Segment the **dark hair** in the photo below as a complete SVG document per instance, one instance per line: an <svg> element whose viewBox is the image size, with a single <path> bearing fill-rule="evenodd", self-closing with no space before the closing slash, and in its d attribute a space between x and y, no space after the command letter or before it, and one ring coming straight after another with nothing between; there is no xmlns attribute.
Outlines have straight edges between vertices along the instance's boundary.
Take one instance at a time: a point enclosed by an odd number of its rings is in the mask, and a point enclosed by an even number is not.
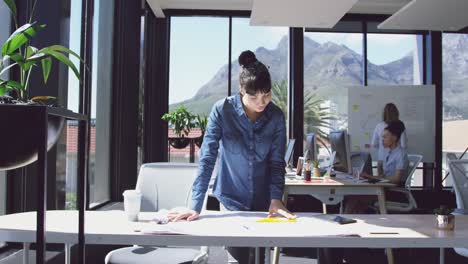
<svg viewBox="0 0 468 264"><path fill-rule="evenodd" d="M255 55L252 51L248 50L241 53L238 59L239 63L241 67L239 78L240 85L248 94L253 95L257 94L258 92L267 93L271 91L271 79L270 74L267 67L262 63L258 61Z"/></svg>
<svg viewBox="0 0 468 264"><path fill-rule="evenodd" d="M387 103L384 108L383 115L383 121L388 124L390 122L399 120L399 113L398 109L395 104L391 103Z"/></svg>
<svg viewBox="0 0 468 264"><path fill-rule="evenodd" d="M396 139L399 140L401 136L401 135L405 129L405 126L403 122L399 120L395 121L393 121L388 123L386 128L385 129L398 138Z"/></svg>

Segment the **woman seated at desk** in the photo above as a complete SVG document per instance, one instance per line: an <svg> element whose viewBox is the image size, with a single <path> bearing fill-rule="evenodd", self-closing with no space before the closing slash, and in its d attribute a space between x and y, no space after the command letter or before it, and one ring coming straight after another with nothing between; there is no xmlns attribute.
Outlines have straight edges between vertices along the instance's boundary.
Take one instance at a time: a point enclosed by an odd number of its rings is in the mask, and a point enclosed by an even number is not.
<svg viewBox="0 0 468 264"><path fill-rule="evenodd" d="M390 150L384 154L382 162L378 165L378 176L371 176L364 172L360 175L364 178L371 179L386 179L395 184L402 186L407 177L408 163L407 151L398 144L402 133L405 129L404 125L400 120L389 122L382 135L382 145ZM327 248L319 250L320 264L334 264L343 263L343 259L346 259L347 263L378 263L379 256L378 252L365 249L334 249ZM376 201L376 197L363 195L355 195L345 197L344 210L344 214L355 214L366 213L370 205Z"/></svg>
<svg viewBox="0 0 468 264"><path fill-rule="evenodd" d="M402 186L408 176L408 167L409 163L406 151L399 143L401 135L405 129L403 122L399 121L390 122L384 130L382 136L382 143L384 147L390 149L384 155L382 162L378 166L378 176L371 176L363 171L361 177L369 179L385 179L399 186ZM344 212L350 214L365 213L369 205L374 202L376 198L371 196L349 196L345 201L345 205Z"/></svg>
<svg viewBox="0 0 468 264"><path fill-rule="evenodd" d="M389 150L389 147L384 146L383 141L383 133L388 124L396 121L400 121L399 116L399 112L395 104L391 103L387 103L384 108L383 115L383 121L377 124L374 130L371 145L378 150L378 161L379 165L381 165L386 154ZM401 134L400 138L397 142L397 144L404 149L406 149L408 144L408 139L404 128Z"/></svg>

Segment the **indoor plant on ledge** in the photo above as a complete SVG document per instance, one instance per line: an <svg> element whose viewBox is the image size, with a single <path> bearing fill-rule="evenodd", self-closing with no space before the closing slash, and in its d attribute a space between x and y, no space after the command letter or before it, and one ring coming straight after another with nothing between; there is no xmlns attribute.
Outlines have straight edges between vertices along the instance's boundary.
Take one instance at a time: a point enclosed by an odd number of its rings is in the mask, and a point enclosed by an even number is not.
<svg viewBox="0 0 468 264"><path fill-rule="evenodd" d="M197 114L196 117L196 125L199 129L200 127L201 135L197 138L195 140L195 144L200 148L203 142L203 139L208 121L208 118L206 114L200 115L201 114Z"/></svg>
<svg viewBox="0 0 468 264"><path fill-rule="evenodd" d="M29 21L22 26L18 26L16 5L14 0L2 0L10 10L15 24L16 29L1 46L0 71L0 106L10 105L0 108L0 122L7 125L0 133L2 140L2 147L4 151L0 151L0 170L8 170L24 166L33 162L37 159L37 142L33 142L33 134L37 125L28 115L26 106L43 105L56 98L48 96L41 96L30 98L29 93L31 87L30 80L31 72L40 66L44 83L46 83L51 73L53 60L57 60L72 69L77 78L80 79L80 74L78 70L68 57L69 53L81 60L77 54L63 46L56 45L40 48L32 46L29 42L47 25L42 25L36 22L32 22L32 18L37 1L34 2L33 8ZM64 118L55 116L48 119L48 128L47 149L51 148L56 142L64 124ZM4 77L8 70L19 70L19 80Z"/></svg>
<svg viewBox="0 0 468 264"><path fill-rule="evenodd" d="M194 115L184 106L180 106L169 112L163 115L162 119L170 123L168 124L173 130L176 136L175 138L169 138L169 144L175 148L185 148L190 143L190 139L186 137L190 133L191 129L195 127L194 119Z"/></svg>

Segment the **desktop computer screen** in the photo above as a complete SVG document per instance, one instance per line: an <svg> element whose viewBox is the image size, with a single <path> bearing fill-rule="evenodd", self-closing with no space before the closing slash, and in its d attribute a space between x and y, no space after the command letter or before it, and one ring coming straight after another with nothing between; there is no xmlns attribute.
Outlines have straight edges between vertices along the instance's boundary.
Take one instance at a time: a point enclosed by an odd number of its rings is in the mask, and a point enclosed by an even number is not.
<svg viewBox="0 0 468 264"><path fill-rule="evenodd" d="M317 153L316 136L314 133L310 133L306 135L306 141L304 159L307 160L316 161L317 159Z"/></svg>
<svg viewBox="0 0 468 264"><path fill-rule="evenodd" d="M349 140L349 136L345 130L341 130L339 131L334 131L330 132L329 138L331 145L331 149L336 152L334 160L334 170L339 171L346 173L352 173L351 155L350 150Z"/></svg>

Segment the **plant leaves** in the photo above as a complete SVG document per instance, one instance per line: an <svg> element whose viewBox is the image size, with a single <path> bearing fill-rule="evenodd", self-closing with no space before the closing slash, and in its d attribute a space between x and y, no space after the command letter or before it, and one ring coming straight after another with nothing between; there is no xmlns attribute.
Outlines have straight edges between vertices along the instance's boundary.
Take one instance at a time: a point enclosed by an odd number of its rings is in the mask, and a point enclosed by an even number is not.
<svg viewBox="0 0 468 264"><path fill-rule="evenodd" d="M10 10L10 13L11 11L13 17L16 17L17 15L17 10L16 5L14 0L3 0L3 2L7 5Z"/></svg>
<svg viewBox="0 0 468 264"><path fill-rule="evenodd" d="M0 85L0 96L2 96L6 94L8 92L12 90L13 89L5 86Z"/></svg>
<svg viewBox="0 0 468 264"><path fill-rule="evenodd" d="M51 71L52 61L51 57L48 57L41 60L43 76L44 80L44 84L45 82L46 84L49 77Z"/></svg>
<svg viewBox="0 0 468 264"><path fill-rule="evenodd" d="M41 52L48 54L52 56L58 60L65 64L72 69L78 79L80 79L80 74L78 70L73 63L68 57L63 54L59 52L47 49L42 49Z"/></svg>
<svg viewBox="0 0 468 264"><path fill-rule="evenodd" d="M50 96L36 96L30 99L33 100L43 100L56 99L56 97Z"/></svg>
<svg viewBox="0 0 468 264"><path fill-rule="evenodd" d="M19 64L22 64L24 60L23 56L21 54L17 53L13 53L9 55L6 55L3 60L4 63L9 59L14 61L15 62Z"/></svg>
<svg viewBox="0 0 468 264"><path fill-rule="evenodd" d="M32 46L28 46L26 52L26 59L29 58L34 55L38 52L38 49Z"/></svg>
<svg viewBox="0 0 468 264"><path fill-rule="evenodd" d="M4 81L0 82L0 85L12 88L22 89L23 88L21 84L15 81L11 80L6 80L8 81Z"/></svg>
<svg viewBox="0 0 468 264"><path fill-rule="evenodd" d="M22 26L15 31L7 40L4 44L2 48L2 54L3 56L12 54L15 51L23 45L29 40L34 37L37 33L45 27L45 25L38 25L37 23L29 24L29 23Z"/></svg>
<svg viewBox="0 0 468 264"><path fill-rule="evenodd" d="M53 50L54 51L58 51L64 53L70 54L74 56L80 60L80 61L84 62L80 57L78 54L71 50L63 46L59 45L54 45L44 48L45 49Z"/></svg>
<svg viewBox="0 0 468 264"><path fill-rule="evenodd" d="M18 65L18 63L13 63L15 64L10 64L10 65L2 69L0 73L0 76L4 73L11 68L16 65Z"/></svg>

